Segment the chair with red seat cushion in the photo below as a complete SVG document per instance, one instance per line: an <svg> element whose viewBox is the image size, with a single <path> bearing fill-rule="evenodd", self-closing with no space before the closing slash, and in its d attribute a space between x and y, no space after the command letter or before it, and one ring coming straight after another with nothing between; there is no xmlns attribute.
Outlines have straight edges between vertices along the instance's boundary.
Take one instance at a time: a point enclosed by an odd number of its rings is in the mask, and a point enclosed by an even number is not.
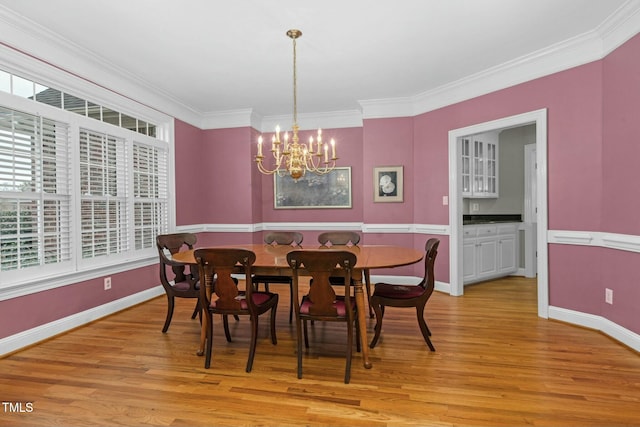
<svg viewBox="0 0 640 427"><path fill-rule="evenodd" d="M173 260L171 256L181 250L193 249L197 239L196 235L191 233L176 233L172 234L158 235L156 239L157 248L159 253L160 279L168 300L168 308L165 323L161 332L166 333L171 322L175 303L175 297L184 298L192 298L196 300L196 305L192 315L192 319L200 313L198 301L199 295L199 284L197 270L195 267L187 273L185 273L185 264Z"/></svg>
<svg viewBox="0 0 640 427"><path fill-rule="evenodd" d="M431 238L426 242L425 249L426 253L425 258L425 270L424 277L418 285L399 285L383 283L378 283L375 285L374 292L370 299L370 303L376 314L375 334L370 344L370 348L374 348L380 336L382 328L382 322L385 310L385 306L400 307L415 307L418 322L424 339L431 351L436 351L430 339L431 333L424 319L424 309L427 302L433 292L435 283L434 274L434 265L437 254L437 250L440 242L439 239Z"/></svg>
<svg viewBox="0 0 640 427"><path fill-rule="evenodd" d="M292 278L289 276L263 275L254 275L252 279L254 285L258 290L259 283L264 283L265 287L265 291L269 292L269 284L288 284L290 289L290 300L289 323L292 323L293 311L293 289ZM302 233L296 232L279 232L270 232L265 235L264 240L265 244L270 245L287 245L299 248L303 240L303 236Z"/></svg>
<svg viewBox="0 0 640 427"><path fill-rule="evenodd" d="M255 253L249 250L233 248L207 248L195 250L194 255L198 265L202 285L200 289L200 299L205 319L206 344L205 351L205 369L210 367L212 348L213 326L212 314L222 314L226 340L232 342L227 319L228 315L245 315L250 317L251 329L250 348L245 372L251 372L254 359L257 341L259 315L271 311L270 322L270 331L272 344L277 344L275 325L278 300L278 295L273 293L256 291L250 283L252 275L252 267L256 258ZM248 283L245 287L245 291L239 290L231 274L240 271L244 273Z"/></svg>
<svg viewBox="0 0 640 427"><path fill-rule="evenodd" d="M302 322L304 322L304 337L305 347L309 348L307 321L324 321L343 322L347 323L347 342L346 365L344 382L349 383L354 338L353 333L354 325L356 329L356 349L360 352L360 344L355 299L351 295L351 280L352 270L356 263L357 256L349 251L326 249L324 250L295 250L287 254L287 261L292 269L294 292L294 302L296 322L298 367L298 378L302 378ZM309 287L309 294L299 297L299 282L300 270L304 270L314 281L314 285ZM338 274L344 276L344 295L337 295L329 278Z"/></svg>
<svg viewBox="0 0 640 427"><path fill-rule="evenodd" d="M324 247L335 247L336 250L341 246L357 246L360 241L361 237L357 232L349 231L332 231L321 233L318 237L318 242ZM370 272L366 268L363 272L365 285L367 294L367 300L371 297L370 277ZM343 277L331 277L331 283L335 286L343 286ZM373 311L369 304L369 313L371 318L375 317Z"/></svg>

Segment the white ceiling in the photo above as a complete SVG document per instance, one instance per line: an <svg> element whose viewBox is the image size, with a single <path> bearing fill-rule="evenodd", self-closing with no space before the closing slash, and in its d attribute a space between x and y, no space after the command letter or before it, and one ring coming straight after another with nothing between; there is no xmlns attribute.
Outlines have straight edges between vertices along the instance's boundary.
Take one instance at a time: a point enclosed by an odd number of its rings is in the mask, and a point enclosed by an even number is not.
<svg viewBox="0 0 640 427"><path fill-rule="evenodd" d="M414 96L522 58L595 31L629 1L621 0L238 0L100 0L0 0L0 7L25 19L42 34L64 45L71 45L81 57L109 64L111 74L122 74L147 86L173 102L198 114L209 114L223 111L249 109L262 116L292 114L292 42L285 34L289 28L299 28L304 34L297 42L298 64L298 111L302 114L360 109L362 101ZM47 52L32 53L55 63L56 58L47 58ZM56 65L75 72L73 63Z"/></svg>

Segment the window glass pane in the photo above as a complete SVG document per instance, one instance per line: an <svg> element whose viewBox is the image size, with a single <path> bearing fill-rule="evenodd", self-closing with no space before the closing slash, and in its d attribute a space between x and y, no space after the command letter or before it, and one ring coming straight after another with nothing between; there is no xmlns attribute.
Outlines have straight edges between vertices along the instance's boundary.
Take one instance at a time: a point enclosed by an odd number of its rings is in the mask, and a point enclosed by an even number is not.
<svg viewBox="0 0 640 427"><path fill-rule="evenodd" d="M118 126L120 126L120 113L103 106L102 109L102 121Z"/></svg>
<svg viewBox="0 0 640 427"><path fill-rule="evenodd" d="M35 84L36 96L36 101L59 108L62 108L62 95L60 91L56 89L49 88L39 84Z"/></svg>
<svg viewBox="0 0 640 427"><path fill-rule="evenodd" d="M148 126L148 135L152 137L157 137L156 130L156 126L149 123Z"/></svg>
<svg viewBox="0 0 640 427"><path fill-rule="evenodd" d="M132 131L137 131L137 126L136 119L130 116L126 115L122 113L121 116L121 126Z"/></svg>
<svg viewBox="0 0 640 427"><path fill-rule="evenodd" d="M0 70L0 91L2 91L7 93L11 93L11 75L8 73L4 71Z"/></svg>
<svg viewBox="0 0 640 427"><path fill-rule="evenodd" d="M12 78L13 86L13 94L21 97L33 99L34 95L34 83L31 81L14 75Z"/></svg>
<svg viewBox="0 0 640 427"><path fill-rule="evenodd" d="M101 106L93 103L89 101L87 101L87 116L94 119L98 120L102 120L101 115Z"/></svg>
<svg viewBox="0 0 640 427"><path fill-rule="evenodd" d="M69 93L64 93L64 109L84 116L86 115L86 101L73 95L67 94Z"/></svg>
<svg viewBox="0 0 640 427"><path fill-rule="evenodd" d="M137 131L142 134L146 135L148 134L147 127L147 123L141 120L138 120Z"/></svg>

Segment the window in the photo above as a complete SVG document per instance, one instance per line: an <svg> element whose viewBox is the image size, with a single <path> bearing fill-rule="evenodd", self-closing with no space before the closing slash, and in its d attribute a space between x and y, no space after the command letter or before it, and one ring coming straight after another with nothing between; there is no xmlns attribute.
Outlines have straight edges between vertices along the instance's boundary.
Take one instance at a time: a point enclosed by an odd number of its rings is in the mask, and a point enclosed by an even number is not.
<svg viewBox="0 0 640 427"><path fill-rule="evenodd" d="M71 260L70 237L71 200L69 171L70 165L70 150L67 124L0 107L0 271L24 269L63 262Z"/></svg>
<svg viewBox="0 0 640 427"><path fill-rule="evenodd" d="M73 283L88 277L102 275L105 268L124 268L125 263L143 265L156 258L155 235L168 232L171 222L170 162L172 153L169 142L157 137L158 131L167 139L169 126L158 127L150 120L137 118L137 114L125 114L115 109L0 70L0 290L19 287L43 289L54 278L60 283Z"/></svg>
<svg viewBox="0 0 640 427"><path fill-rule="evenodd" d="M80 145L81 235L82 258L91 258L122 253L128 251L128 229L127 206L128 186L126 170L126 148L124 139L80 128Z"/></svg>

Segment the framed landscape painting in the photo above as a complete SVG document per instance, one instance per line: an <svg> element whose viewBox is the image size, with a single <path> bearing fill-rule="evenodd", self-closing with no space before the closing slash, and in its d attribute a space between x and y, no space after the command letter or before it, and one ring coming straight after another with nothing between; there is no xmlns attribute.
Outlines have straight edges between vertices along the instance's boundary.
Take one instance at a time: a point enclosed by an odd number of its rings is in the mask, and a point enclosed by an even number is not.
<svg viewBox="0 0 640 427"><path fill-rule="evenodd" d="M296 181L289 176L280 176L274 173L274 209L301 209L324 208L352 208L351 177L351 167L339 167L324 175L318 175L308 172Z"/></svg>
<svg viewBox="0 0 640 427"><path fill-rule="evenodd" d="M374 167L374 202L403 202L403 166L386 166L382 167Z"/></svg>

